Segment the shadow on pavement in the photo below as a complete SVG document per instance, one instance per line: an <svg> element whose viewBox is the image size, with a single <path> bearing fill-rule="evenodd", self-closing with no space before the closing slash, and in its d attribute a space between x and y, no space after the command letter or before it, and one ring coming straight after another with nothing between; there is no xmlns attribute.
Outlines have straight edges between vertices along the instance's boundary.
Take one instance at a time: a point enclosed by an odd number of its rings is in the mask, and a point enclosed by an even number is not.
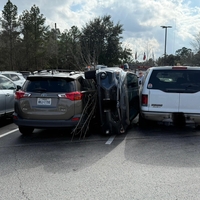
<svg viewBox="0 0 200 200"><path fill-rule="evenodd" d="M126 159L133 162L148 165L164 166L183 167L200 167L200 161L199 157L200 153L200 133L199 129L195 129L194 127L189 127L179 128L171 126L158 125L147 128L143 129L136 127L128 132L126 140L125 155Z"/></svg>

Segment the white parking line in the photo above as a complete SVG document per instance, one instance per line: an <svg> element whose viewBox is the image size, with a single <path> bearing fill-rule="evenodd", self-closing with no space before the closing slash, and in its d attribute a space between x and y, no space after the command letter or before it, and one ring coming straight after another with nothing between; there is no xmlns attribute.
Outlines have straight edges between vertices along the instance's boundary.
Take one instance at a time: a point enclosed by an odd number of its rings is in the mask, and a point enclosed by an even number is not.
<svg viewBox="0 0 200 200"><path fill-rule="evenodd" d="M0 134L0 138L1 138L14 132L18 131L18 127L17 129L15 129L6 133L5 133L1 135Z"/></svg>
<svg viewBox="0 0 200 200"><path fill-rule="evenodd" d="M106 141L108 142L104 143L110 145L113 141L115 137L115 135L113 136L112 136Z"/></svg>

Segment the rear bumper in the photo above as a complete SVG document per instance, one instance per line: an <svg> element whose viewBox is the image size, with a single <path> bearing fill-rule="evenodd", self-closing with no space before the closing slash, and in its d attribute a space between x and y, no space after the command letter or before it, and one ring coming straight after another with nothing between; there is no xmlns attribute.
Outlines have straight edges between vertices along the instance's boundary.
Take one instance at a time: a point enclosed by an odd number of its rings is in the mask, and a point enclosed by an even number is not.
<svg viewBox="0 0 200 200"><path fill-rule="evenodd" d="M79 122L80 121L64 120L40 120L24 119L20 118L15 112L13 115L13 121L16 125L21 126L26 126L36 128L66 128L75 127Z"/></svg>
<svg viewBox="0 0 200 200"><path fill-rule="evenodd" d="M175 113L159 112L153 112L141 111L141 116L146 119L149 120L160 122L169 122L173 123L174 121L174 114L179 114L183 116L186 124L192 124L190 123L196 124L200 124L200 114L194 113Z"/></svg>

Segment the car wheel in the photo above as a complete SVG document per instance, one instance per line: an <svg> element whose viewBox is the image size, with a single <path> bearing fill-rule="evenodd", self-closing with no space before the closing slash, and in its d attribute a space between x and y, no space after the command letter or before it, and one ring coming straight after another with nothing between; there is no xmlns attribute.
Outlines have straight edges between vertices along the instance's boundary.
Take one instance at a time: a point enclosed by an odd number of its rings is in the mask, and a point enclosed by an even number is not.
<svg viewBox="0 0 200 200"><path fill-rule="evenodd" d="M27 135L31 135L34 129L34 128L31 127L19 126L19 130L23 136L24 135L27 136Z"/></svg>

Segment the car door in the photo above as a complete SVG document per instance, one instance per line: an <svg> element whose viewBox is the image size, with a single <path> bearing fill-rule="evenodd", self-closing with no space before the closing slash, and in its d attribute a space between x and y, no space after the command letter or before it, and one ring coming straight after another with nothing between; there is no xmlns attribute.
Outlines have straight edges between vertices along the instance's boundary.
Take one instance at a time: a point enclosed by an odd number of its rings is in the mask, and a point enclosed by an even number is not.
<svg viewBox="0 0 200 200"><path fill-rule="evenodd" d="M3 88L3 84L2 86L3 80L1 76L0 78L0 115L1 115L5 114L6 110L6 99L5 90Z"/></svg>
<svg viewBox="0 0 200 200"><path fill-rule="evenodd" d="M14 112L14 98L16 87L16 85L11 81L5 77L0 77L1 89L1 101L3 101L0 107L1 109L1 113L9 113ZM4 105L4 109L3 107Z"/></svg>
<svg viewBox="0 0 200 200"><path fill-rule="evenodd" d="M179 88L176 82L176 76L180 76L180 72L178 70L174 71L170 69L161 69L157 68L152 71L152 72L149 77L149 80L146 81L145 84L142 89L142 95L147 96L148 96L148 105L142 107L143 110L151 112L164 112L169 113L178 112L180 91L181 92L183 92L184 91L180 88Z"/></svg>
<svg viewBox="0 0 200 200"><path fill-rule="evenodd" d="M129 110L129 120L131 121L138 115L139 111L139 88L137 75L133 73L129 72L127 72L126 83L127 81L127 92L128 104L127 106Z"/></svg>

